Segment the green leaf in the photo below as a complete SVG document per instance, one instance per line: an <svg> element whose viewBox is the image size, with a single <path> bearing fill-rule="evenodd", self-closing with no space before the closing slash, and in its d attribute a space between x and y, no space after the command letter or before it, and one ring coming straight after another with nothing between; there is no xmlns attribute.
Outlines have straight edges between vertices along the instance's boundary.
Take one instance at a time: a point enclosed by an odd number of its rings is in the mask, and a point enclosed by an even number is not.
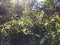
<svg viewBox="0 0 60 45"><path fill-rule="evenodd" d="M23 17L21 18L24 24L31 27L32 25L33 27L33 23L32 20L28 19L30 18Z"/></svg>
<svg viewBox="0 0 60 45"><path fill-rule="evenodd" d="M44 44L45 40L48 38L50 38L46 35L41 39L40 44L40 45Z"/></svg>

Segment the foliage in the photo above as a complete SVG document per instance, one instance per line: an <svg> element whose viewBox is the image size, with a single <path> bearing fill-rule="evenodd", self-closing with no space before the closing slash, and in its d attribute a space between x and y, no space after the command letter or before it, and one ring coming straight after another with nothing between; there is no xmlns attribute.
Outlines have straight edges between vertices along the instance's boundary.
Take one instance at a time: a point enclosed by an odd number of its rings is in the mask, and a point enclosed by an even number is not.
<svg viewBox="0 0 60 45"><path fill-rule="evenodd" d="M30 4L34 2L32 0L31 3L28 4L28 3L24 5L18 5L19 7L20 8L16 7L11 7L15 4L11 4L10 8L8 8L6 9L10 12L7 14L6 15L6 16L1 14L0 17L0 27L2 34L2 38L3 36L2 41L4 40L4 39L11 43L11 45L60 45L60 35L59 37L60 31L60 17L58 12L56 12L52 15L47 15L43 10L39 12L40 11L35 10L35 11L32 10L30 5L32 5ZM43 7L45 8L54 9L55 5L52 0L49 0L45 2L50 3L48 4L43 5L47 7ZM21 12L19 14L15 13L17 12ZM52 5L50 4L53 3ZM47 6L48 5L50 6ZM18 11L19 10L21 11ZM8 39L5 39L6 38Z"/></svg>

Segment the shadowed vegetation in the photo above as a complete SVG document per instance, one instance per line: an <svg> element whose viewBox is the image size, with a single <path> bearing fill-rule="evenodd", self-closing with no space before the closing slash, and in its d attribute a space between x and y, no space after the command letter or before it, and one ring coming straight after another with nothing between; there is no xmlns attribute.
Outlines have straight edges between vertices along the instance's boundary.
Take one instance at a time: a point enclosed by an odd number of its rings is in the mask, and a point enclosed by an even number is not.
<svg viewBox="0 0 60 45"><path fill-rule="evenodd" d="M60 45L60 12L59 14L60 10L60 7L57 7L55 3L54 4L54 0L44 0L44 4L42 5L36 1L34 0L26 0L28 1L22 0L21 2L17 1L16 2L18 3L15 3L11 0L4 0L6 1L2 0L0 2L0 44L3 45ZM41 7L39 7L40 4Z"/></svg>

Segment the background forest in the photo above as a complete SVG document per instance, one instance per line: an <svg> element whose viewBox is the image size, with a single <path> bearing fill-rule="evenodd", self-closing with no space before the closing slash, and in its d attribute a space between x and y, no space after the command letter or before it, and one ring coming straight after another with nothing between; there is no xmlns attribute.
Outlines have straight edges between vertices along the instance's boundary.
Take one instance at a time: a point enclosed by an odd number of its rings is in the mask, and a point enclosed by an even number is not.
<svg viewBox="0 0 60 45"><path fill-rule="evenodd" d="M17 0L19 1L15 0L0 0L0 44L3 45L60 45L60 8L56 6L56 2L55 4L54 0L44 0L44 2L39 2L35 0Z"/></svg>

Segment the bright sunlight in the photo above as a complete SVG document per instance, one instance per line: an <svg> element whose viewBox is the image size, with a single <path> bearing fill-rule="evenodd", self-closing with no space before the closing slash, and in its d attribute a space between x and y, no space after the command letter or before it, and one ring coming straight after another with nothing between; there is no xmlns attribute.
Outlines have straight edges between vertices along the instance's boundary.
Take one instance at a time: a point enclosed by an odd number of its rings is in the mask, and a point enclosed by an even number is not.
<svg viewBox="0 0 60 45"><path fill-rule="evenodd" d="M24 0L11 0L12 3L15 4L18 2L22 2ZM38 2L43 1L45 0L37 0ZM26 1L27 0L25 0L25 1Z"/></svg>
<svg viewBox="0 0 60 45"><path fill-rule="evenodd" d="M22 2L22 0L11 0L11 3L15 4L19 2Z"/></svg>
<svg viewBox="0 0 60 45"><path fill-rule="evenodd" d="M38 2L43 1L45 0L37 0Z"/></svg>

